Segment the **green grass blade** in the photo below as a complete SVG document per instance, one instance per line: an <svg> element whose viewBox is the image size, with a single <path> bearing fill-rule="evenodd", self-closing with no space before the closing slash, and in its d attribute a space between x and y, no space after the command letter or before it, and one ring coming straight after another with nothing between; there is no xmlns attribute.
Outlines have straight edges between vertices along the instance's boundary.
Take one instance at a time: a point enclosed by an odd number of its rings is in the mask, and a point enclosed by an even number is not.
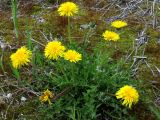
<svg viewBox="0 0 160 120"><path fill-rule="evenodd" d="M16 34L16 38L17 40L19 35L18 32L18 23L17 10L17 0L11 0L12 5L11 3L12 14L14 26L15 36Z"/></svg>

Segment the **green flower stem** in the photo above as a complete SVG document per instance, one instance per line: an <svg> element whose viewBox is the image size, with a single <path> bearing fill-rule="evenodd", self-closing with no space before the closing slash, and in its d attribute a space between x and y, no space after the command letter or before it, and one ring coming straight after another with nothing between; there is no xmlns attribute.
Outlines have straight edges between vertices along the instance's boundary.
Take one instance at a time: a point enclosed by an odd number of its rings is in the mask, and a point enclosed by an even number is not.
<svg viewBox="0 0 160 120"><path fill-rule="evenodd" d="M21 78L20 77L20 73L18 69L14 68L12 64L11 63L9 64L14 76L17 80L18 84L19 84Z"/></svg>
<svg viewBox="0 0 160 120"><path fill-rule="evenodd" d="M68 39L71 45L72 42L71 40L71 36L70 23L70 18L68 16L68 27L67 25L68 33Z"/></svg>
<svg viewBox="0 0 160 120"><path fill-rule="evenodd" d="M15 76L18 81L18 85L20 82L20 78L21 80L20 75L20 73L18 69L13 68L13 72Z"/></svg>
<svg viewBox="0 0 160 120"><path fill-rule="evenodd" d="M74 69L75 65L74 67L74 63L71 63L71 72L72 76L71 81L72 80L75 85L75 79L73 79L72 78L74 78L74 71L75 73Z"/></svg>
<svg viewBox="0 0 160 120"><path fill-rule="evenodd" d="M67 82L68 80L68 78L60 62L58 60L57 62L58 66L60 70L64 76L66 80Z"/></svg>

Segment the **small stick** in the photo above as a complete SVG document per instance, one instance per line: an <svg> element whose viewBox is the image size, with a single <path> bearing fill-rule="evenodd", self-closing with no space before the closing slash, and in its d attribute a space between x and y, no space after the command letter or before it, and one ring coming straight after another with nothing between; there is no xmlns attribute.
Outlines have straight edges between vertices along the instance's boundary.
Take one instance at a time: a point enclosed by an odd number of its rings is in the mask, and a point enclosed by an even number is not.
<svg viewBox="0 0 160 120"><path fill-rule="evenodd" d="M71 88L67 87L69 88L66 88L60 93L55 96L52 100L55 101L66 94L67 93L68 93Z"/></svg>

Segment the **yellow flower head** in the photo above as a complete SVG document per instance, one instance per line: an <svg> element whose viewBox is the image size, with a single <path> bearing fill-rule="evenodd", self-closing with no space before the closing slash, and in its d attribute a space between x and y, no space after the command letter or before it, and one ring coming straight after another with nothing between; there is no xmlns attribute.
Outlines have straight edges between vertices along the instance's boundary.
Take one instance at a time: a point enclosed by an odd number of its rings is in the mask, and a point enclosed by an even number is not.
<svg viewBox="0 0 160 120"><path fill-rule="evenodd" d="M116 41L120 39L120 37L117 33L110 31L106 30L102 35L106 41Z"/></svg>
<svg viewBox="0 0 160 120"><path fill-rule="evenodd" d="M120 90L116 92L116 98L118 99L122 99L123 100L122 105L129 106L127 107L131 108L132 104L136 104L137 103L139 99L139 95L137 91L134 87L127 85L123 86L125 87L120 88Z"/></svg>
<svg viewBox="0 0 160 120"><path fill-rule="evenodd" d="M73 15L78 13L78 9L79 9L77 5L72 2L64 2L66 3L62 3L58 9L58 11L61 17L62 16L67 16L68 17L73 16Z"/></svg>
<svg viewBox="0 0 160 120"><path fill-rule="evenodd" d="M111 26L117 28L121 28L127 26L127 23L125 21L117 20L113 22L112 21Z"/></svg>
<svg viewBox="0 0 160 120"><path fill-rule="evenodd" d="M65 48L62 44L61 46L61 42L57 41L51 41L53 42L49 42L46 46L44 51L45 53L45 57L49 59L55 59L56 60L60 57L62 57L65 50Z"/></svg>
<svg viewBox="0 0 160 120"><path fill-rule="evenodd" d="M68 51L64 53L64 59L66 60L70 60L68 61L76 63L77 61L82 60L82 55L77 52L74 50L68 50Z"/></svg>
<svg viewBox="0 0 160 120"><path fill-rule="evenodd" d="M29 50L24 46L20 48L14 53L10 56L12 64L13 67L17 69L24 65L28 65L30 61L32 56L32 52Z"/></svg>
<svg viewBox="0 0 160 120"><path fill-rule="evenodd" d="M50 105L51 103L50 99L52 99L54 95L52 92L47 89L47 90L43 92L43 93L39 98L41 102L46 102L47 100Z"/></svg>

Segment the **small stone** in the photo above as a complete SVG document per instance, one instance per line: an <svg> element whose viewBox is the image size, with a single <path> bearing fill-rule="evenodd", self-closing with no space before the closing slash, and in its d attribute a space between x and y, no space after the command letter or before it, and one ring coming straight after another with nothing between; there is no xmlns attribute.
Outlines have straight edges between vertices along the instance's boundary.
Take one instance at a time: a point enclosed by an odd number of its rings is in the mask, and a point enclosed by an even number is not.
<svg viewBox="0 0 160 120"><path fill-rule="evenodd" d="M26 98L22 96L21 99L21 101L25 102L27 99Z"/></svg>
<svg viewBox="0 0 160 120"><path fill-rule="evenodd" d="M13 96L12 95L11 93L8 93L6 97L9 99Z"/></svg>

